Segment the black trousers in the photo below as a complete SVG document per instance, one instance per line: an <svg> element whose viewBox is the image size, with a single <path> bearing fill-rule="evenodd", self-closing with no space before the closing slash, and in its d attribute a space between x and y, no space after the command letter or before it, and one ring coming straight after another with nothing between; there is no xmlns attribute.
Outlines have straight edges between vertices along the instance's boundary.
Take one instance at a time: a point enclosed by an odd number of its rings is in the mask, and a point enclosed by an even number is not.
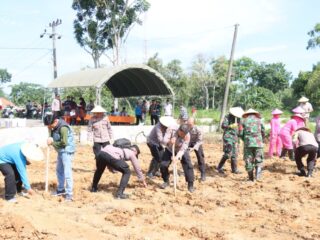
<svg viewBox="0 0 320 240"><path fill-rule="evenodd" d="M103 148L111 143L108 141L106 142L101 142L103 143L98 142L94 142L93 148L94 156L95 154L95 158L100 151L102 147Z"/></svg>
<svg viewBox="0 0 320 240"><path fill-rule="evenodd" d="M139 125L140 122L143 122L142 117L142 115L136 115L136 125Z"/></svg>
<svg viewBox="0 0 320 240"><path fill-rule="evenodd" d="M200 145L198 149L199 150L194 150L197 158L198 164L198 165L200 172L204 174L205 172L205 166L204 153L202 145ZM194 145L195 144L190 144L189 148L190 147L191 149Z"/></svg>
<svg viewBox="0 0 320 240"><path fill-rule="evenodd" d="M194 172L193 167L188 150L183 155L181 161L182 166L184 171L185 177L186 182L194 182ZM167 149L165 149L161 163L160 168L163 180L165 181L163 182L168 182L169 180L169 169L168 169L172 161L171 159L172 155L172 152Z"/></svg>
<svg viewBox="0 0 320 240"><path fill-rule="evenodd" d="M122 173L122 175L119 186L118 191L118 193L123 193L123 192L127 185L128 184L131 173L130 169L128 164L123 160L116 159L107 153L102 151L101 151L97 154L96 158L97 162L97 168L94 174L92 186L93 188L97 188L99 182L102 175L104 171L107 166Z"/></svg>
<svg viewBox="0 0 320 240"><path fill-rule="evenodd" d="M5 199L8 200L12 199L15 195L18 192L16 191L21 192L22 190L22 182L19 174L17 170L15 165L5 163L7 164L0 164L0 170L5 178L4 180L5 182Z"/></svg>
<svg viewBox="0 0 320 240"><path fill-rule="evenodd" d="M297 148L295 152L295 159L298 170L300 170L304 169L304 166L302 162L302 158L306 155L308 155L307 160L307 170L310 171L310 170L312 171L315 165L318 148L312 145L305 145Z"/></svg>
<svg viewBox="0 0 320 240"><path fill-rule="evenodd" d="M151 124L152 125L154 125L158 123L159 121L159 116L157 115L152 115L150 116Z"/></svg>
<svg viewBox="0 0 320 240"><path fill-rule="evenodd" d="M152 156L154 160L158 162L159 164L161 161L161 160L164 150L162 146L160 145L158 146L153 144L147 143L148 146L150 150Z"/></svg>

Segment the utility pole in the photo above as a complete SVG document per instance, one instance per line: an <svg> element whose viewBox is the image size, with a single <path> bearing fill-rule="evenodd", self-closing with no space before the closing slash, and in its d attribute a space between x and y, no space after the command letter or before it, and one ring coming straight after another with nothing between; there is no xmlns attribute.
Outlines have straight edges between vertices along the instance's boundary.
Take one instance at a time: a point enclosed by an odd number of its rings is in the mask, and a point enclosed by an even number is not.
<svg viewBox="0 0 320 240"><path fill-rule="evenodd" d="M53 62L53 76L55 80L57 77L57 68L56 51L56 39L61 39L61 35L57 34L56 31L56 27L61 24L62 24L62 20L60 19L55 20L57 21L53 21L49 23L49 27L51 27L51 33L47 33L46 28L44 31L40 36L40 38L42 38L46 35L48 35L52 40L53 48L52 46ZM57 88L53 90L56 94L58 93L58 89Z"/></svg>
<svg viewBox="0 0 320 240"><path fill-rule="evenodd" d="M218 129L219 132L221 125L225 116L226 109L228 104L228 100L229 92L230 82L232 71L232 67L233 63L234 53L236 41L238 29L239 24L235 24L235 28L234 33L232 46L229 63L227 75L226 88L225 86L224 98L221 112L219 124Z"/></svg>

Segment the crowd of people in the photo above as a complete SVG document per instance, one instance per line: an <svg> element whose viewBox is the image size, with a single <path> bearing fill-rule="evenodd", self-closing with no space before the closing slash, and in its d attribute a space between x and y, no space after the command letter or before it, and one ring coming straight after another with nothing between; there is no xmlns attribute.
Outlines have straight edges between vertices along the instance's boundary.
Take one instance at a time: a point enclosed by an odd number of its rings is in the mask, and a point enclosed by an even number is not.
<svg viewBox="0 0 320 240"><path fill-rule="evenodd" d="M145 176L141 168L138 158L140 151L139 147L126 142L124 146L114 143L112 127L104 108L96 105L91 111L93 115L88 124L88 142L92 143L96 169L93 175L91 187L91 192L99 192L99 181L106 168L112 172L120 172L122 175L115 198L120 199L125 199L129 197L125 192L131 173L127 160L130 161L142 186L147 187L146 177L150 178L161 177L163 182L159 187L164 189L170 186L170 176L169 165L181 162L188 191L191 193L195 191L194 184L195 178L194 169L190 154L195 151L202 183L206 181L206 171L205 156L202 144L202 131L196 126L194 117L190 116L184 107L180 106L180 115L177 122L172 116L172 106L165 116L154 118L154 125L150 133L147 137L147 142L152 158L147 172ZM319 157L320 131L320 118L316 118L316 129L314 135L307 126L309 115L313 110L307 98L303 97L299 101L299 106L293 109L291 118L281 127L280 115L284 112L275 108L271 113L273 117L270 122L270 142L268 154L270 158L276 156L280 159L286 159L287 152L290 159L296 162L299 176L312 177L317 157ZM231 107L222 124L223 134L223 154L219 163L215 168L218 173L224 174L224 166L227 160L231 158L231 171L234 175L240 173L237 162L239 151L240 140L243 140L243 157L249 181L261 181L264 157L264 145L266 138L266 131L259 112L251 108L245 112L241 107ZM72 163L76 149L72 129L57 113L58 109L52 113L46 115L44 122L48 127L50 136L47 141L47 146L53 146L57 153L56 172L58 184L53 196L64 196L66 201L73 201L73 186ZM0 148L0 170L5 177L5 199L12 202L16 202L15 193L24 194L23 187L28 193L34 194L26 176L26 165L34 161L39 161L43 159L43 154L40 148L34 144L21 142L9 145ZM157 109L157 102L153 101L148 109L151 118L153 109ZM302 159L307 156L307 165L303 164Z"/></svg>

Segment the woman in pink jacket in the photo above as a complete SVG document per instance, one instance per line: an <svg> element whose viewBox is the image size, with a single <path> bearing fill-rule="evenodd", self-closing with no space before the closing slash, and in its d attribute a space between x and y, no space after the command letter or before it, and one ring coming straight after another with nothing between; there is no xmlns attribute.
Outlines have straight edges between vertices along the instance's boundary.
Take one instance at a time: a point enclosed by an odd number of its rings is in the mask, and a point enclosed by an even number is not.
<svg viewBox="0 0 320 240"><path fill-rule="evenodd" d="M293 161L294 161L294 152L293 148L292 137L297 128L305 127L305 120L301 113L296 113L300 111L299 107L296 108L291 111L294 113L290 120L282 127L279 134L281 139L282 145L282 147L281 158L285 158L287 151L289 154L289 159Z"/></svg>
<svg viewBox="0 0 320 240"><path fill-rule="evenodd" d="M270 133L270 138L269 153L269 157L272 158L274 153L274 149L276 152L276 156L279 157L281 153L281 140L279 135L280 129L280 115L284 112L280 111L282 110L276 109L272 112L273 117L270 122L270 128L271 126Z"/></svg>

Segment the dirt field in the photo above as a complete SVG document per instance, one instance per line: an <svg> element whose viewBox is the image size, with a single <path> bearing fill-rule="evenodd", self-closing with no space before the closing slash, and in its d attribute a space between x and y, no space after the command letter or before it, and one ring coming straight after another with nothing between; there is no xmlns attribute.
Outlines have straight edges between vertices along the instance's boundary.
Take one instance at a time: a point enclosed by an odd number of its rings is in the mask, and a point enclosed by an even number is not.
<svg viewBox="0 0 320 240"><path fill-rule="evenodd" d="M45 166L44 162L33 164L28 167L29 178L37 194L30 198L18 197L18 203L8 203L0 198L0 239L139 239L143 240L152 239L297 239L320 239L320 174L318 170L311 179L295 176L295 164L289 160L285 161L278 159L267 159L264 166L263 181L252 183L246 181L247 177L243 165L242 156L239 164L242 174L234 175L230 173L230 162L226 163L226 175L220 175L212 169L219 161L222 153L221 144L204 144L207 164L207 180L204 184L199 182L199 170L195 168L196 180L195 184L196 190L193 194L188 193L183 176L179 177L177 197L174 197L173 187L163 190L158 187L162 182L160 178L148 181L149 185L147 189L141 188L134 173L131 177L130 183L125 192L130 194L130 200L115 200L111 194L116 190L120 177L119 173L113 174L106 171L101 180L98 193L89 192L95 165L91 148L86 146L78 147L73 167L75 185L74 190L75 201L67 203L62 198L50 196L44 192ZM51 157L49 182L51 191L55 189L56 180L55 173L55 154L52 150ZM146 171L151 157L146 145L141 145L142 153L140 159L144 171ZM0 195L4 196L4 185L2 177L0 183ZM192 154L194 162L196 157Z"/></svg>

